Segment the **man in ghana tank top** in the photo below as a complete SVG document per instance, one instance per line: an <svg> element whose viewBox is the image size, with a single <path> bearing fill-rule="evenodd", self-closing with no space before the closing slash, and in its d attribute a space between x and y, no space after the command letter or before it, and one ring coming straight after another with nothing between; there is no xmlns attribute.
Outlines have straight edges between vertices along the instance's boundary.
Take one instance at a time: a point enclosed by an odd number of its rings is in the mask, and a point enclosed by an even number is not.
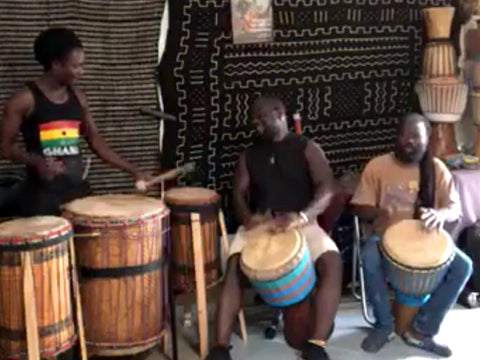
<svg viewBox="0 0 480 360"><path fill-rule="evenodd" d="M275 231L283 231L298 226L303 233L320 279L307 299L300 303L284 309L285 335L288 344L302 352L302 358L306 360L322 360L329 359L325 349L325 343L329 335L340 300L342 277L341 257L333 240L317 224L316 217L327 209L333 196L333 175L322 149L312 141L288 131L285 106L278 98L260 98L252 105L253 120L260 135L259 141L240 155L234 181L234 199L237 215L243 226L239 229L231 246L225 279L217 308L216 340L207 360L231 360L228 348L235 319L240 310L243 291L246 285L246 279L239 265L240 254L247 240L242 234L245 228L250 229L265 221L266 217L255 215L269 213L267 221Z"/></svg>
<svg viewBox="0 0 480 360"><path fill-rule="evenodd" d="M12 215L27 216L57 214L61 204L89 194L88 185L83 179L83 166L80 151L80 136L84 136L92 150L102 159L113 166L128 172L137 180L145 178L137 167L122 158L111 149L99 133L90 113L85 95L73 86L74 81L84 75L84 53L81 41L72 30L61 28L53 28L43 31L36 39L34 45L35 58L45 68L42 76L16 93L6 102L0 130L0 149L3 156L12 161L26 165L27 175L18 192L19 197L13 201L17 213ZM15 141L19 132L23 135L25 150Z"/></svg>

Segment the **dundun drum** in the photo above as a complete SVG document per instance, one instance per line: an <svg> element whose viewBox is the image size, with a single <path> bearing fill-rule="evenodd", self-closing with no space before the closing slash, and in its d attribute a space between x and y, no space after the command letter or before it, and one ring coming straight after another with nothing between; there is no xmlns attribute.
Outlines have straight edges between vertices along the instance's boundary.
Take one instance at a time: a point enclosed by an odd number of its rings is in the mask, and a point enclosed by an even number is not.
<svg viewBox="0 0 480 360"><path fill-rule="evenodd" d="M384 256L387 276L395 291L397 301L408 306L421 306L427 301L430 295L442 281L454 256L454 245L450 236L444 230L428 231L424 228L423 222L416 220L404 220L387 229L382 240L380 248Z"/></svg>
<svg viewBox="0 0 480 360"><path fill-rule="evenodd" d="M72 235L71 225L64 218L49 216L12 220L0 224L0 342L1 358L24 358L27 352L24 295L25 268L28 260L31 265L34 285L34 299L36 309L40 354L43 358L52 357L66 350L72 346L75 340L72 309L69 267L69 241Z"/></svg>
<svg viewBox="0 0 480 360"><path fill-rule="evenodd" d="M86 340L91 354L110 356L134 354L152 347L161 340L165 328L163 312L166 293L164 288L163 253L163 237L167 235L169 230L169 211L162 201L142 196L132 195L107 195L89 197L73 201L65 206L65 215L74 225L76 248L81 274L81 289Z"/></svg>
<svg viewBox="0 0 480 360"><path fill-rule="evenodd" d="M218 217L220 196L215 191L204 188L194 187L179 187L168 190L165 194L165 201L171 210L172 222L172 244L174 268L174 287L177 292L188 291L193 291L195 288L195 279L192 236L191 227L191 213L198 213L200 217L204 255L205 283L207 287L213 285L218 281L220 273L219 240L218 242Z"/></svg>
<svg viewBox="0 0 480 360"><path fill-rule="evenodd" d="M264 301L271 306L280 307L286 307L303 301L313 289L316 279L315 271L305 239L298 230L291 230L287 232L272 234L265 225L244 233L243 235L249 238L241 254L240 264L243 271Z"/></svg>

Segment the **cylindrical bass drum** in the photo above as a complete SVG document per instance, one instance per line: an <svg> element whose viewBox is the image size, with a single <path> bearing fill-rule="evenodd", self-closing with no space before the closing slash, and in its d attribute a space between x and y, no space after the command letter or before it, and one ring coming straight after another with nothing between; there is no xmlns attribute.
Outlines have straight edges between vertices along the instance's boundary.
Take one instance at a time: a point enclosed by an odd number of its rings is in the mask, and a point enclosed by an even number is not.
<svg viewBox="0 0 480 360"><path fill-rule="evenodd" d="M212 286L218 282L221 270L218 231L218 217L220 196L215 191L204 188L194 187L179 187L168 190L165 194L165 201L171 210L172 224L172 243L174 274L174 287L176 292L181 292L185 291L192 292L195 288L195 273L191 224L191 213L198 213L200 217L204 255L205 283L207 287Z"/></svg>
<svg viewBox="0 0 480 360"><path fill-rule="evenodd" d="M43 359L53 357L72 347L76 338L73 321L69 245L72 235L71 225L64 218L48 216L11 220L0 224L0 343L1 359L16 359L25 358L27 353L27 328L32 322L37 325L33 330L38 334L39 354Z"/></svg>
<svg viewBox="0 0 480 360"><path fill-rule="evenodd" d="M304 237L298 230L292 230L282 233L271 233L265 225L244 233L249 240L242 251L240 260L241 268L263 300L269 305L277 307L285 307L299 303L307 297L315 285L316 277L312 260Z"/></svg>
<svg viewBox="0 0 480 360"><path fill-rule="evenodd" d="M443 279L454 256L454 242L445 230L426 231L423 222L416 220L404 220L386 229L380 248L384 256L387 276L395 291L397 301L407 306L417 307L423 305L428 299L431 293L436 289Z"/></svg>
<svg viewBox="0 0 480 360"><path fill-rule="evenodd" d="M164 314L166 299L164 261L165 241L169 231L169 211L162 201L138 195L106 195L89 197L75 200L64 207L64 216L70 220L74 226L76 251L81 274L80 287L82 299L86 341L91 355L112 356L132 355L144 351L160 342L165 331Z"/></svg>

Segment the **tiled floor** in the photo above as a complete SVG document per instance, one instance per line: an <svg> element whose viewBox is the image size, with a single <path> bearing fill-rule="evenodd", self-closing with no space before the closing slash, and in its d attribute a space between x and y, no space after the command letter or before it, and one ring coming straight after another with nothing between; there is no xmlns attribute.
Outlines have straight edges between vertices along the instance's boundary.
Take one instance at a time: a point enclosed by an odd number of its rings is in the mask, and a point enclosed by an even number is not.
<svg viewBox="0 0 480 360"><path fill-rule="evenodd" d="M365 360L369 359L390 360L418 360L437 359L437 357L406 346L398 337L375 355L365 353L360 348L360 344L365 334L367 326L362 317L359 304L349 299L345 299L342 303L336 322L336 330L327 347L332 360ZM294 351L288 347L283 339L283 334L279 333L274 340L265 340L262 333L265 328L265 322L262 323L261 316L265 317L265 309L259 308L248 309L247 315L248 333L248 340L245 344L236 334L232 338L233 347L232 354L233 360L259 359L264 360L294 360L298 359ZM447 315L438 338L443 341L448 342L454 353L452 360L480 360L480 309L474 310L469 310L457 307ZM194 326L188 329L182 328L184 336L179 339L180 347L179 360L199 359L188 343L194 342L195 336ZM157 360L163 357L157 353L152 353L147 360Z"/></svg>

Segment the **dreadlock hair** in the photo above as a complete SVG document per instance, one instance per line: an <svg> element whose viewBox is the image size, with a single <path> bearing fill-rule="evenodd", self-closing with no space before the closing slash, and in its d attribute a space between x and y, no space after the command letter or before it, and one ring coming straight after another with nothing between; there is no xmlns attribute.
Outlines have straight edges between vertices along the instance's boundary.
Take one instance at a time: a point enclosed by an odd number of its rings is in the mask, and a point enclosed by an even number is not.
<svg viewBox="0 0 480 360"><path fill-rule="evenodd" d="M435 196L435 170L433 156L429 145L428 147L419 163L420 175L420 182L415 207L414 218L419 219L420 217L420 208L431 208L434 206ZM422 124L426 129L428 137L430 138L431 132L431 126L428 120L423 116L417 113L411 113L404 116L398 124L398 132L400 132L407 123L414 122Z"/></svg>
<svg viewBox="0 0 480 360"><path fill-rule="evenodd" d="M43 31L35 38L34 47L35 58L44 68L47 72L51 67L53 61L62 59L66 56L73 50L78 48L81 49L83 48L82 42L72 30L64 28L50 28Z"/></svg>

